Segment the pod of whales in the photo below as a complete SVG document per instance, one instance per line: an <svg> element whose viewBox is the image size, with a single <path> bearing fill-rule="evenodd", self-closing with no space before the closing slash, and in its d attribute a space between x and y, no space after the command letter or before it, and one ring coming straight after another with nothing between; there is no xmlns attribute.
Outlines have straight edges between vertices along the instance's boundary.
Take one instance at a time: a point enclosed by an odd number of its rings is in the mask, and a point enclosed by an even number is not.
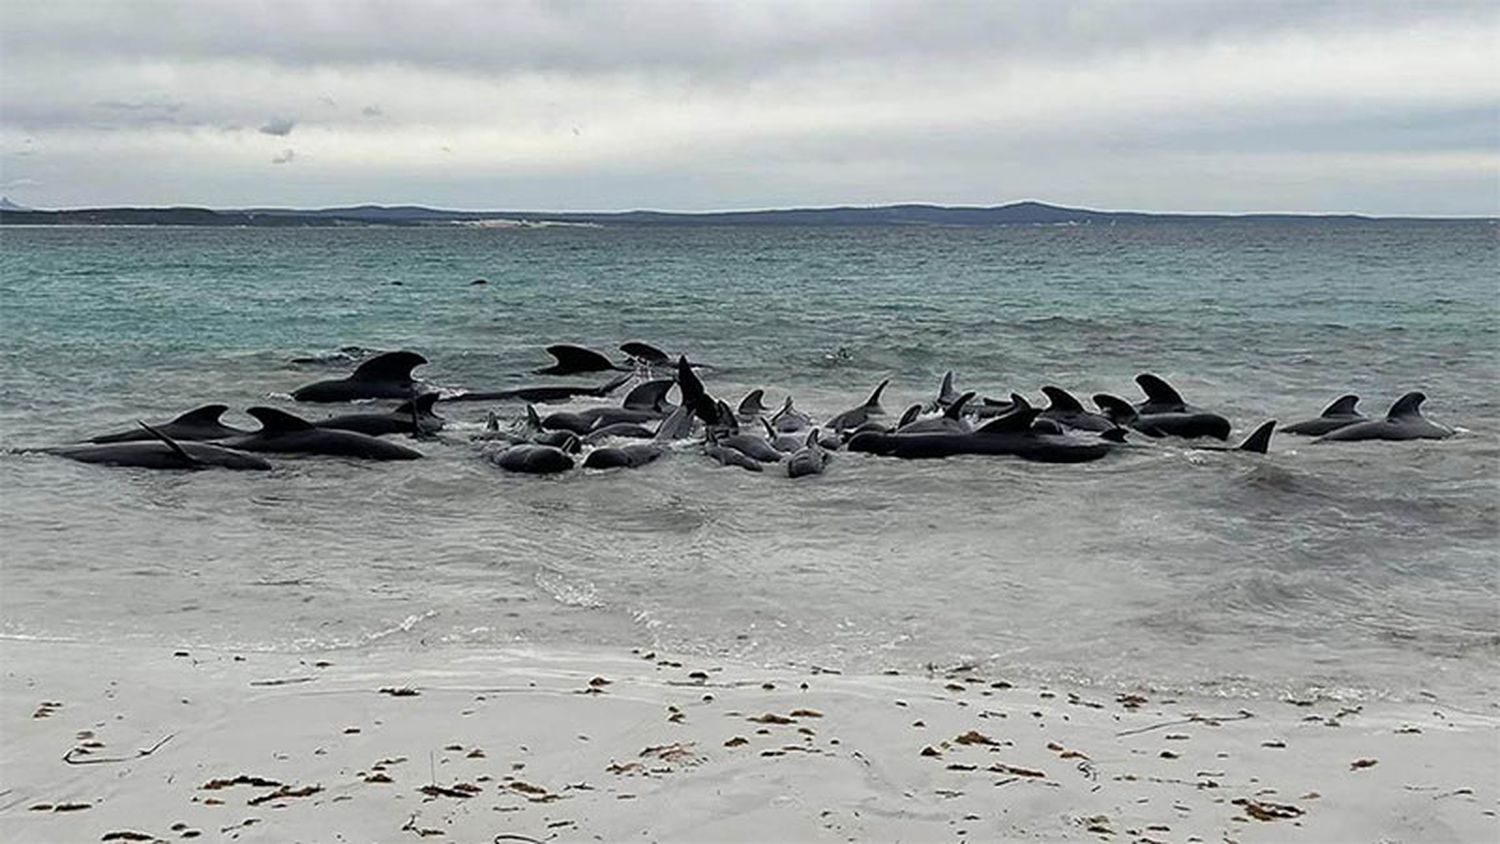
<svg viewBox="0 0 1500 844"><path fill-rule="evenodd" d="M321 381L298 388L290 394L296 401L329 403L366 399L410 399L416 394L417 385L411 375L413 368L427 363L427 359L421 355L411 351L398 351L380 354L362 363L346 378Z"/></svg>
<svg viewBox="0 0 1500 844"><path fill-rule="evenodd" d="M1276 425L1266 421L1235 446L1228 445L1231 424L1223 415L1189 404L1166 380L1146 372L1135 377L1145 397L1134 404L1105 393L1095 395L1098 413L1086 409L1072 393L1051 384L1040 388L1048 403L1040 410L1016 392L1001 400L956 390L954 372L946 373L935 398L911 405L893 424L880 401L892 381L882 380L861 404L834 415L820 428L787 397L768 405L764 388L752 389L735 406L711 394L688 357L678 355L669 377L651 378L651 367L672 364L663 351L646 344L623 344L635 366L601 386L540 386L452 396L454 400L586 400L543 417L528 403L524 420L504 424L492 410L484 430L467 438L498 444L480 448L481 455L504 470L533 474L563 473L579 466L594 469L636 468L675 454L696 453L720 464L761 473L766 464L780 464L790 478L823 473L834 450L908 459L934 459L962 455L991 455L1054 463L1087 463L1127 448L1149 448L1141 438L1183 437L1190 450L1267 454ZM26 449L87 463L159 469L271 469L261 454L313 454L377 460L410 460L424 456L410 447L378 437L399 435L453 442L438 435L448 421L433 412L439 393L420 393L410 371L427 359L406 350L371 357L345 378L312 383L294 392L299 401L328 401L400 398L401 405L369 408L311 421L272 407L253 407L247 412L262 424L256 431L223 424L224 404L205 404L158 425L100 435L76 445ZM1394 403L1384 418L1368 419L1357 413L1355 395L1340 396L1317 417L1286 426L1286 432L1320 437L1319 442L1444 439L1454 433L1420 414L1425 395L1412 391ZM559 366L606 360L554 349ZM606 397L632 383L620 403L588 405L587 400ZM1200 444L1205 437L1227 444Z"/></svg>
<svg viewBox="0 0 1500 844"><path fill-rule="evenodd" d="M1453 435L1453 430L1427 420L1420 412L1420 407L1426 398L1425 393L1414 391L1405 394L1393 404L1384 418L1361 421L1337 428L1319 438L1319 442L1383 440L1444 439Z"/></svg>

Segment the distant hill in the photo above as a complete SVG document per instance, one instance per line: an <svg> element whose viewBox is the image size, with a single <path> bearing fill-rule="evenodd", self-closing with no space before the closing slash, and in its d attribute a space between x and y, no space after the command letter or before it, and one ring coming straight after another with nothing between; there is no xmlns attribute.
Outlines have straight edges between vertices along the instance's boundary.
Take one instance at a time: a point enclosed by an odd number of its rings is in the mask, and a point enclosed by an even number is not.
<svg viewBox="0 0 1500 844"><path fill-rule="evenodd" d="M1065 207L1030 201L988 207L905 204L868 207L835 207L687 213L640 210L612 212L453 211L415 206L388 206L370 205L317 209L262 208L219 210L191 207L147 208L108 208L43 211L20 208L6 201L0 205L0 225L153 225L176 226L417 226L475 224L485 221L524 224L558 223L647 226L944 226L1143 224L1195 222L1404 221L1454 222L1452 218L1383 218L1355 215L1257 214L1168 214L1103 211ZM1470 222L1490 218L1467 218Z"/></svg>

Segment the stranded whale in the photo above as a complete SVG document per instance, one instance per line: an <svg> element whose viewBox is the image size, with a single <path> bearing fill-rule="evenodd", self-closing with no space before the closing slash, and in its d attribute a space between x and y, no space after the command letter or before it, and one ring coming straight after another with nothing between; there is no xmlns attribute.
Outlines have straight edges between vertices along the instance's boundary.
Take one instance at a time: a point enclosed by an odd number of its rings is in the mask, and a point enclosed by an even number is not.
<svg viewBox="0 0 1500 844"><path fill-rule="evenodd" d="M412 369L428 362L426 358L416 352L397 351L382 354L368 360L355 369L347 378L321 381L301 387L290 394L295 400L306 402L341 402L362 399L411 399L416 391L416 384L411 375Z"/></svg>
<svg viewBox="0 0 1500 844"><path fill-rule="evenodd" d="M1404 395L1393 404L1384 418L1364 421L1341 427L1320 437L1319 442L1337 441L1442 439L1452 436L1454 432L1450 429L1432 422L1421 414L1420 407L1426 398L1425 393L1414 391Z"/></svg>
<svg viewBox="0 0 1500 844"><path fill-rule="evenodd" d="M224 425L218 420L229 408L222 404L209 404L184 413L166 423L89 438L88 443L99 444L154 440L160 440L162 435L177 441L202 441L215 440L252 433L247 430Z"/></svg>
<svg viewBox="0 0 1500 844"><path fill-rule="evenodd" d="M224 441L226 447L245 451L283 453L297 453L350 457L378 460L405 460L422 458L421 452L375 437L351 431L319 428L309 421L277 409L266 407L252 407L246 412L261 422L263 428L253 433Z"/></svg>
<svg viewBox="0 0 1500 844"><path fill-rule="evenodd" d="M1310 436L1320 436L1330 432L1359 422L1368 421L1367 417L1357 411L1356 406L1359 400L1358 396L1350 394L1338 398L1326 408L1319 417L1294 423L1280 429L1285 433Z"/></svg>

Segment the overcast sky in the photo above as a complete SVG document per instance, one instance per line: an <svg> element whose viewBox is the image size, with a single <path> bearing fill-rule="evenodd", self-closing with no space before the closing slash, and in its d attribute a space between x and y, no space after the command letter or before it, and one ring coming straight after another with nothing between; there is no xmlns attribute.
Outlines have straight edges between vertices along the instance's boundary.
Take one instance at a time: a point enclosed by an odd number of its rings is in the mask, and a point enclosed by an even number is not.
<svg viewBox="0 0 1500 844"><path fill-rule="evenodd" d="M1108 209L1500 214L1500 3L1394 2L958 2L689 2L304 0L199 2L0 0L0 193L32 207L192 204L215 206L411 203L474 209L714 209L901 202L996 204L1025 198Z"/></svg>

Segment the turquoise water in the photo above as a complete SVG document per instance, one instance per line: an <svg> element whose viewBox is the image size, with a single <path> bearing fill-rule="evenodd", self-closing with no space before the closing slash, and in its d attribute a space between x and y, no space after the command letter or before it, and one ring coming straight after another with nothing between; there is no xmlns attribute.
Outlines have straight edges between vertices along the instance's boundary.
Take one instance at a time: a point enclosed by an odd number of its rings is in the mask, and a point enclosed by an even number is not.
<svg viewBox="0 0 1500 844"><path fill-rule="evenodd" d="M420 446L432 459L402 466L290 459L267 477L108 470L37 455L0 455L0 508L5 514L0 630L11 635L141 638L187 644L288 649L398 642L637 644L858 669L977 659L1035 678L1258 695L1317 689L1348 696L1487 695L1499 665L1500 287L1493 225L1318 223L956 229L6 229L0 232L0 435L8 446L49 444L167 416L208 400L287 405L290 389L349 368L342 347L419 349L432 361L417 373L440 388L496 388L535 380L544 345L567 340L604 349L639 338L714 364L707 385L730 400L757 386L825 417L858 402L879 379L891 377L890 410L931 396L944 370L956 370L961 388L1038 395L1041 384L1135 396L1134 374L1154 370L1235 422L1238 437L1265 418L1302 419L1349 390L1374 414L1408 388L1428 392L1427 414L1462 431L1449 442L1325 445L1279 436L1266 459L1145 448L1079 468L975 458L916 464L839 454L827 475L804 483L719 469L689 451L637 472L542 480L501 475L466 442L488 407L454 404L447 440Z"/></svg>

